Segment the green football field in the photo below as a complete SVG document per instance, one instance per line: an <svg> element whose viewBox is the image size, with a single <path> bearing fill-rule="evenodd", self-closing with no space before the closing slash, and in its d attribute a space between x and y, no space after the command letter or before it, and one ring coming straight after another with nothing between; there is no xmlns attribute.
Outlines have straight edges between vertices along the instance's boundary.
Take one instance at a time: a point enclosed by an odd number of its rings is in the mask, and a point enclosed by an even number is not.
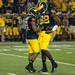
<svg viewBox="0 0 75 75"><path fill-rule="evenodd" d="M42 65L41 63L40 54L34 64L34 66L37 71L34 73L30 73L27 71L26 71L24 67L27 65L28 61L27 46L26 44L22 44L21 42L2 42L4 43L0 43L0 75L42 75L44 74L37 72L41 69ZM49 45L49 50L52 54L54 58L58 64L58 68L57 69L54 73L50 73L51 69L51 64L48 60L47 63L48 71L49 71L48 75L75 75L75 43L74 41L72 42L54 42Z"/></svg>

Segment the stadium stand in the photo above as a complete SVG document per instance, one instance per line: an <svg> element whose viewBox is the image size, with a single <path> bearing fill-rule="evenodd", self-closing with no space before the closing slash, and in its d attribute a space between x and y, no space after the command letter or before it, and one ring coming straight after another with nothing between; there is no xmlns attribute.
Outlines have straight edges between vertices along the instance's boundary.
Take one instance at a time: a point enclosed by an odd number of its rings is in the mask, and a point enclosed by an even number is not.
<svg viewBox="0 0 75 75"><path fill-rule="evenodd" d="M6 41L5 37L6 39L7 28L8 28L6 24L7 24L7 21L5 21L9 18L12 20L11 25L11 31L13 28L13 19L15 15L17 20L18 18L18 23L16 23L18 27L18 31L19 37L18 38L20 41L22 36L21 35L21 31L20 27L21 27L19 23L20 23L19 20L19 19L23 20L23 17L25 19L27 15L31 14L30 13L29 9L31 8L35 8L36 4L37 6L39 2L44 2L42 1L46 2L51 1L53 4L54 9L56 10L55 15L56 13L58 17L59 15L59 18L62 24L60 26L57 32L57 36L60 36L60 39L63 40L64 39L65 40L69 39L67 40L75 40L75 0L51 0L53 1L49 0L0 0L0 15L3 16L5 24L4 28L6 29L3 30L4 34L2 33L1 32L1 28L0 26L0 31L1 35L0 33L1 37L3 35L5 36L3 37ZM66 18L67 23L68 22L67 26L62 22L64 22L64 18L65 18L64 14L68 16L68 18ZM13 30L12 32L12 36L11 36L13 40ZM1 19L3 18L0 17L0 23L2 20ZM65 32L62 31L66 30L65 31ZM61 32L61 37L60 35ZM8 34L10 34L9 32ZM19 18L20 17L22 18ZM26 26L26 23L25 24Z"/></svg>

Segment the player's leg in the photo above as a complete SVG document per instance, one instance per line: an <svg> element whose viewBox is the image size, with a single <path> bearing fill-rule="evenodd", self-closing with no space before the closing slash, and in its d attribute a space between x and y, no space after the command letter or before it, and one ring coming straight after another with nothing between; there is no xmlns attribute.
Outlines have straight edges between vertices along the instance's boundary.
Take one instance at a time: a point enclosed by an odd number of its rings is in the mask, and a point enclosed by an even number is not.
<svg viewBox="0 0 75 75"><path fill-rule="evenodd" d="M38 40L36 39L32 40L30 40L28 41L29 53L29 63L25 68L30 72L35 72L35 70L33 66L33 64L35 60L38 55L40 50L39 51L39 47Z"/></svg>
<svg viewBox="0 0 75 75"><path fill-rule="evenodd" d="M19 28L17 26L15 30L16 30L16 40L19 41Z"/></svg>
<svg viewBox="0 0 75 75"><path fill-rule="evenodd" d="M8 39L9 33L9 27L7 27L6 29L6 33L5 36L6 34L6 39Z"/></svg>
<svg viewBox="0 0 75 75"><path fill-rule="evenodd" d="M17 40L17 32L16 27L13 27L13 36L14 40Z"/></svg>
<svg viewBox="0 0 75 75"><path fill-rule="evenodd" d="M48 70L47 71L46 60L46 56L43 52L45 51L41 50L41 54L42 62L42 67L41 71L43 72L47 72Z"/></svg>
<svg viewBox="0 0 75 75"><path fill-rule="evenodd" d="M24 68L30 72L35 72L36 71L33 66L35 54L31 53L29 53L29 62L27 66Z"/></svg>
<svg viewBox="0 0 75 75"><path fill-rule="evenodd" d="M54 60L50 52L47 50L48 46L49 43L51 38L52 34L47 35L49 34L44 34L43 38L42 36L42 41L40 41L44 43L41 44L41 48L42 58L43 67L42 70L43 72L48 70L45 69L47 69L46 66L46 57L50 60L52 65L52 69L51 72L54 72L54 70L57 66L57 65Z"/></svg>
<svg viewBox="0 0 75 75"><path fill-rule="evenodd" d="M9 33L10 37L10 41L12 41L12 35L13 37L12 29L11 27Z"/></svg>
<svg viewBox="0 0 75 75"><path fill-rule="evenodd" d="M49 71L47 70L46 61L46 57L44 53L43 54L44 51L42 49L44 40L43 39L44 32L40 32L42 33L40 34L38 40L40 45L41 53L42 65L42 69L39 71L45 72Z"/></svg>
<svg viewBox="0 0 75 75"><path fill-rule="evenodd" d="M45 65L46 65L46 57L49 59L52 65L52 69L51 69L51 72L54 72L57 67L57 64L53 58L51 54L48 50L42 50L42 54L44 54L42 55L42 60L43 60L43 69L41 70L46 71L46 66ZM45 58L44 56L46 56ZM43 55L45 55L43 56Z"/></svg>

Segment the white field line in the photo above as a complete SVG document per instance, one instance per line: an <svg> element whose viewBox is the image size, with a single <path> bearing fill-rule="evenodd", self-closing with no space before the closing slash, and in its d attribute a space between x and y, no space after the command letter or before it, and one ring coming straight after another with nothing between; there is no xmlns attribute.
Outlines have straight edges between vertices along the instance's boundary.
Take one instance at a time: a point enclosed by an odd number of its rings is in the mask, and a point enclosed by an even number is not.
<svg viewBox="0 0 75 75"><path fill-rule="evenodd" d="M4 43L1 42L0 44L24 44L21 42L2 42ZM54 43L58 44L56 43L60 44L61 43L61 44L66 43L71 43L69 44L74 43L75 43L75 41L63 41L62 42L51 42Z"/></svg>
<svg viewBox="0 0 75 75"><path fill-rule="evenodd" d="M13 48L12 52L13 51L26 51L24 52L28 51L28 49L22 48ZM47 50L54 51L63 51L60 49L49 49ZM6 48L2 49L0 49L0 51L12 51Z"/></svg>
<svg viewBox="0 0 75 75"><path fill-rule="evenodd" d="M29 57L17 55L12 54L0 53L0 55L10 56L23 58L27 58ZM62 62L58 61L57 62L57 63L69 66L71 66L75 67L75 64L67 63ZM40 60L39 57L38 59Z"/></svg>
<svg viewBox="0 0 75 75"><path fill-rule="evenodd" d="M49 47L56 47L54 48L58 47L62 47L60 46L65 47L75 47L74 45L68 44L70 45L63 44L59 44L55 45L49 44ZM4 46L7 47L11 47L10 45L12 45L12 47L14 47L18 48L22 48L23 46L23 48L28 46L26 44L24 45L16 45L16 47L14 42L14 45L11 44Z"/></svg>
<svg viewBox="0 0 75 75"><path fill-rule="evenodd" d="M13 48L12 51L16 51L20 51L27 52L28 50L29 49L21 48ZM51 48L48 48L49 51L63 51L65 49L61 49L57 48L55 49ZM0 52L5 51L10 51L12 50L7 49L9 48L3 48L5 49L0 49ZM66 48L65 51L70 50L69 48ZM72 48L73 51L75 48ZM67 53L69 53L68 51Z"/></svg>
<svg viewBox="0 0 75 75"><path fill-rule="evenodd" d="M7 73L10 75L17 75L14 73Z"/></svg>
<svg viewBox="0 0 75 75"><path fill-rule="evenodd" d="M66 54L73 54L73 52L66 52Z"/></svg>
<svg viewBox="0 0 75 75"><path fill-rule="evenodd" d="M22 51L26 52L28 50L24 48L13 48L12 51ZM5 48L4 49L0 49L0 51L11 51L11 49Z"/></svg>
<svg viewBox="0 0 75 75"><path fill-rule="evenodd" d="M49 45L48 49L49 48L50 49L61 50L61 48L64 49L64 48L67 49L75 49L75 47L74 47L70 45ZM16 45L18 46L12 46L13 49L14 48L15 50L22 49L20 50L24 49L23 50L26 48L28 47L26 46L20 46ZM11 48L11 46L6 46L6 50L7 48L7 47Z"/></svg>
<svg viewBox="0 0 75 75"><path fill-rule="evenodd" d="M13 50L18 51L28 51L24 48L13 48Z"/></svg>
<svg viewBox="0 0 75 75"><path fill-rule="evenodd" d="M70 47L74 48L74 46L72 45L65 45L67 44L63 45L64 44L60 45L61 44L57 45L49 45L49 47L57 48L58 47L69 47L70 49ZM23 46L22 44L22 46L18 45L16 46L12 46L18 48L23 48L27 47L27 45Z"/></svg>
<svg viewBox="0 0 75 75"><path fill-rule="evenodd" d="M19 48L24 47L26 46L17 46L19 45L13 47L19 47L17 48L21 47Z"/></svg>

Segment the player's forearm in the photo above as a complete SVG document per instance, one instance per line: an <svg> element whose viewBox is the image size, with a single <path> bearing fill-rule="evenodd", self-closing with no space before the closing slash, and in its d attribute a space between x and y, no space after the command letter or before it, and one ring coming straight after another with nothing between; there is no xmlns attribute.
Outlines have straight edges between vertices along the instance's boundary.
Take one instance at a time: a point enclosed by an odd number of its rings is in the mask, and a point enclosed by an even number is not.
<svg viewBox="0 0 75 75"><path fill-rule="evenodd" d="M53 41L56 35L56 31L58 27L59 26L55 25L52 30L52 34L51 43Z"/></svg>
<svg viewBox="0 0 75 75"><path fill-rule="evenodd" d="M56 31L53 31L52 33L52 37L50 41L51 43L53 41L56 35Z"/></svg>

